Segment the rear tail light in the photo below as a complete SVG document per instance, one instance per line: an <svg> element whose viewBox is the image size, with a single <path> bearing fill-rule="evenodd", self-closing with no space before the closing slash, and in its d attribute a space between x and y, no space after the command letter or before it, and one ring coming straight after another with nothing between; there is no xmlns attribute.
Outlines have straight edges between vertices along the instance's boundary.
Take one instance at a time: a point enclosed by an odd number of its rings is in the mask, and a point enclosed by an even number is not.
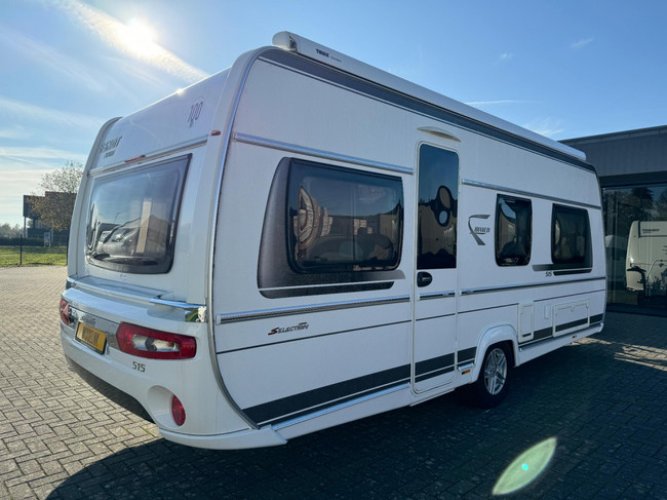
<svg viewBox="0 0 667 500"><path fill-rule="evenodd" d="M193 358L196 353L196 339L192 337L159 331L134 325L127 323L121 323L116 334L117 339L120 350L126 353L146 358L159 359L182 359Z"/></svg>
<svg viewBox="0 0 667 500"><path fill-rule="evenodd" d="M61 298L59 305L59 311L61 322L67 326L70 326L72 322L71 312L69 303L65 299Z"/></svg>
<svg viewBox="0 0 667 500"><path fill-rule="evenodd" d="M186 415L184 407L182 403L176 395L172 396L171 405L172 416L176 425L181 426L183 425L186 419Z"/></svg>

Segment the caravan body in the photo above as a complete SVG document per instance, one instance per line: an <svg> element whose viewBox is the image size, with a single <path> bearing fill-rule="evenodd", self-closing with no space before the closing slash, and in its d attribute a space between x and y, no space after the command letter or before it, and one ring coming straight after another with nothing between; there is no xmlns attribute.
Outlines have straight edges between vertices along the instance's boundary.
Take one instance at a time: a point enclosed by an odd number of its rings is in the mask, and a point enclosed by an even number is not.
<svg viewBox="0 0 667 500"><path fill-rule="evenodd" d="M637 292L645 296L664 296L667 292L667 221L633 221L628 236L626 262L626 282L628 291Z"/></svg>
<svg viewBox="0 0 667 500"><path fill-rule="evenodd" d="M602 329L605 300L605 261L598 180L583 154L297 36L281 32L270 46L242 55L231 68L126 118L111 120L101 130L89 158L75 208L70 247L68 284L61 301L62 343L71 366L104 393L155 422L167 439L193 446L224 449L281 444L292 437L406 405L413 405L470 383L483 405L495 405L505 394L509 369Z"/></svg>

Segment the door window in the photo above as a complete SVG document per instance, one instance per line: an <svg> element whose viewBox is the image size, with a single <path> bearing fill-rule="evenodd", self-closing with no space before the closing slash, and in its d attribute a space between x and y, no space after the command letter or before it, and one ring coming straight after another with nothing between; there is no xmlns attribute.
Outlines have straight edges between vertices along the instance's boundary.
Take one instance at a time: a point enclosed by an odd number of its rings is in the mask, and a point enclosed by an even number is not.
<svg viewBox="0 0 667 500"><path fill-rule="evenodd" d="M420 148L419 165L418 235L418 252L417 265L418 269L450 269L456 267L456 238L458 187L458 169L459 161L457 153L423 144Z"/></svg>

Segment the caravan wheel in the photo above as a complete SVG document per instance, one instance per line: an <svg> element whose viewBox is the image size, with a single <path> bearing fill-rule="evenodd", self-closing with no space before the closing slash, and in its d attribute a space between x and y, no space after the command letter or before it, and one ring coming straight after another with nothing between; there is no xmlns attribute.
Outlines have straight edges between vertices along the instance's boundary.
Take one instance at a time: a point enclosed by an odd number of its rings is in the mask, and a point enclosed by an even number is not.
<svg viewBox="0 0 667 500"><path fill-rule="evenodd" d="M478 379L469 388L468 400L476 406L483 408L490 408L496 406L503 400L507 393L510 380L511 358L508 350L505 345L499 344L490 347L486 352L480 373Z"/></svg>

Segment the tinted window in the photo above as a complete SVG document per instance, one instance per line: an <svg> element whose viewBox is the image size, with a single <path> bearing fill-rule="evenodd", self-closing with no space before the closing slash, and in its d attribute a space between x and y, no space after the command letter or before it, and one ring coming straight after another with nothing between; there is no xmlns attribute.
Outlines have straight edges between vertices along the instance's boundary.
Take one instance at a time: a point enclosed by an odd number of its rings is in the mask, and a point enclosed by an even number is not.
<svg viewBox="0 0 667 500"><path fill-rule="evenodd" d="M172 264L176 225L181 193L190 156L185 156L147 167L95 180L91 200L87 231L86 255L89 262L94 265L123 272L144 274L168 272Z"/></svg>
<svg viewBox="0 0 667 500"><path fill-rule="evenodd" d="M396 279L404 278L399 269L403 223L403 197L402 180L398 177L367 172L285 157L276 170L269 195L262 233L258 271L258 287L264 296L274 298L385 289L390 288Z"/></svg>
<svg viewBox="0 0 667 500"><path fill-rule="evenodd" d="M419 269L456 268L456 235L458 184L458 155L453 152L422 144L420 148L419 168L418 243L418 257L417 264Z"/></svg>
<svg viewBox="0 0 667 500"><path fill-rule="evenodd" d="M530 200L521 199L505 196L498 194L496 212L496 236L495 240L496 250L496 263L501 266L521 266L526 265L530 262L532 233L531 225L532 219L532 209Z"/></svg>
<svg viewBox="0 0 667 500"><path fill-rule="evenodd" d="M591 253L590 234L588 214L586 210L558 205L554 205L552 219L552 259L554 264L572 264L590 267L591 263Z"/></svg>
<svg viewBox="0 0 667 500"><path fill-rule="evenodd" d="M325 167L295 163L290 173L288 211L290 260L295 272L333 272L343 270L375 270L393 269L398 265L401 233L400 209L402 205L402 193L400 180L333 167Z"/></svg>

